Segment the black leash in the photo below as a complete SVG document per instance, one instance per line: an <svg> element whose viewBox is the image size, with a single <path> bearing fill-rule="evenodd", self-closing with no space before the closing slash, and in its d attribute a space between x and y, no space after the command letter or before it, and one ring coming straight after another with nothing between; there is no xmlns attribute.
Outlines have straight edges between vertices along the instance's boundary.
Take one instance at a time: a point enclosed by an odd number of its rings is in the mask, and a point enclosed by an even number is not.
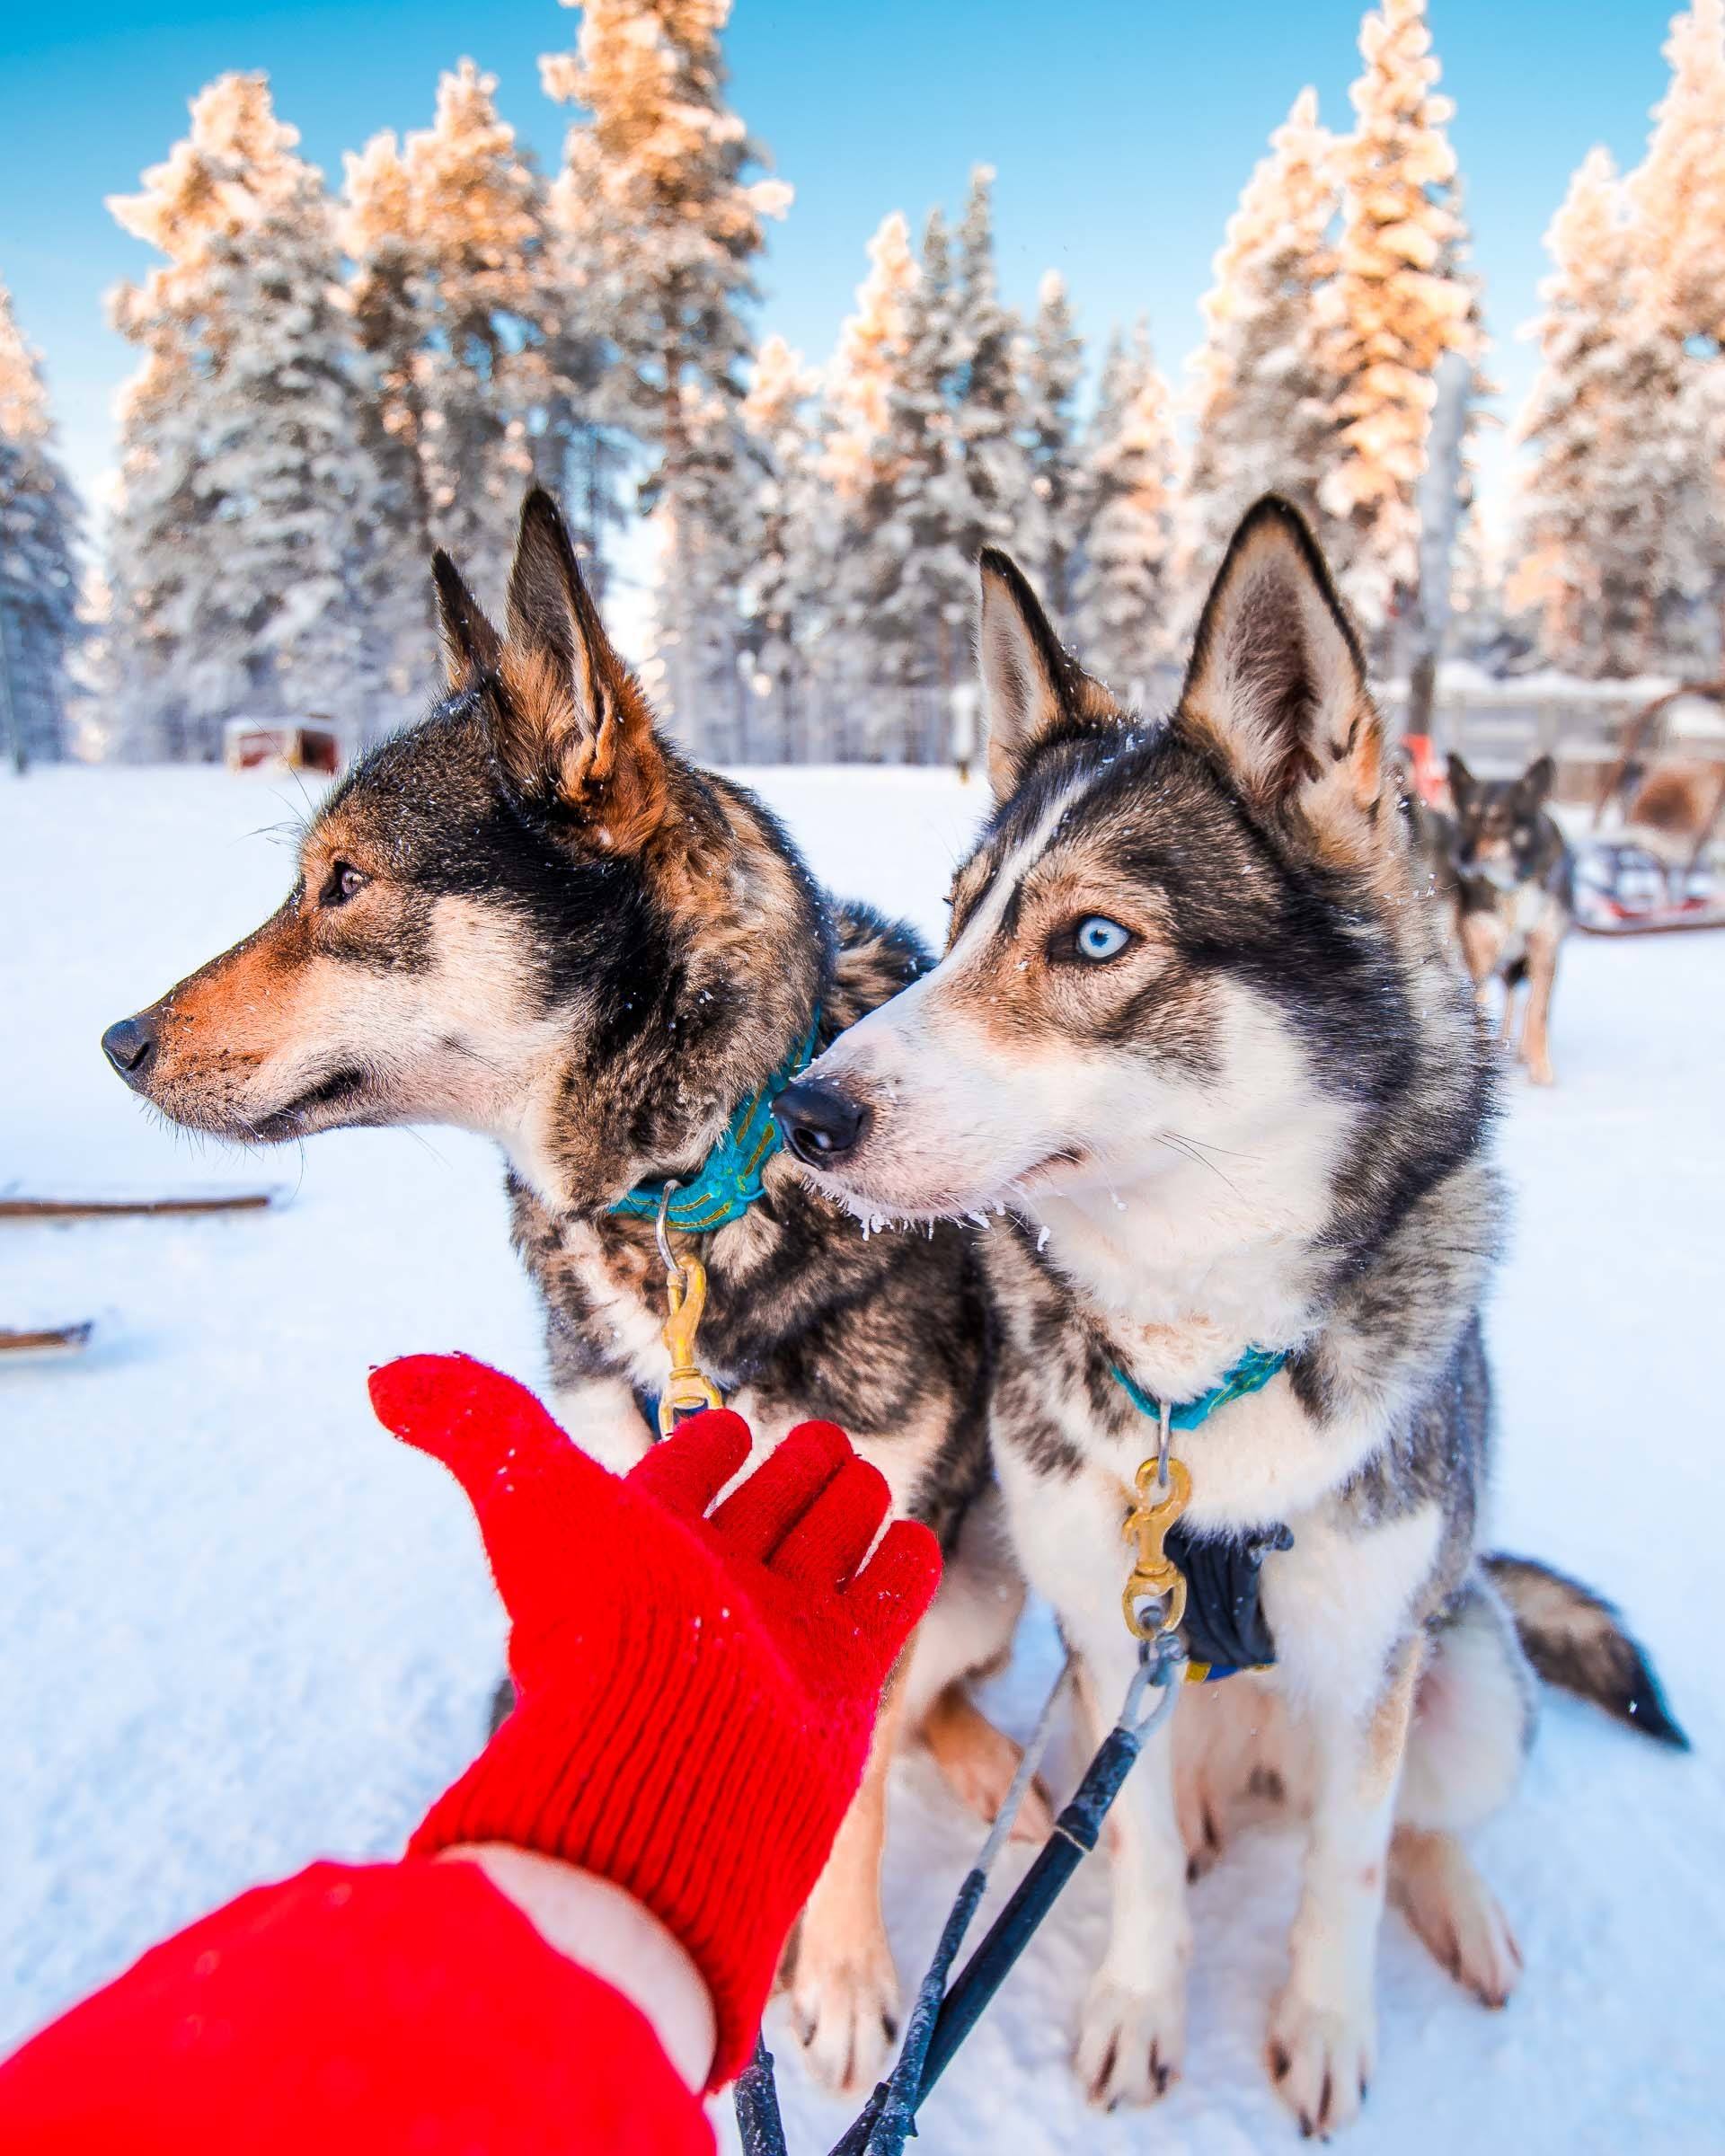
<svg viewBox="0 0 1725 2156"><path fill-rule="evenodd" d="M1184 1670L1186 1655L1176 1636L1165 1633L1141 1645L1139 1666L1120 1712L1033 1864L953 1984L946 1982L1048 1736L1067 1668L1049 1694L1001 1812L956 1897L912 2012L898 2061L829 2156L900 2156L920 2107L1027 1947L1083 1858L1094 1849L1105 1816L1146 1741L1172 1709ZM758 2040L754 2059L736 2086L736 2114L744 2156L786 2156L770 2054Z"/></svg>

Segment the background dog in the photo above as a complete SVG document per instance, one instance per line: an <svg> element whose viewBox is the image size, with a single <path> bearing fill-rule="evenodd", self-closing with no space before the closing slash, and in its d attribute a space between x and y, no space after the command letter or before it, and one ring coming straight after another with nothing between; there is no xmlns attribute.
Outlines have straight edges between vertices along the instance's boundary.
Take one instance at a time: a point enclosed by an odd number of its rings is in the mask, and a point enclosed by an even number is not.
<svg viewBox="0 0 1725 2156"><path fill-rule="evenodd" d="M980 641L997 809L952 885L951 941L942 964L839 1039L778 1108L822 1187L869 1215L929 1220L1004 1202L1014 1217L985 1240L1004 1322L995 1440L1017 1547L1078 1658L1081 1698L1099 1733L1126 1692L1137 1653L1120 1615L1129 1487L1155 1436L1114 1373L1164 1401L1189 1401L1218 1383L1250 1347L1287 1351L1279 1374L1177 1442L1194 1482L1187 1523L1216 1539L1293 1529L1261 1572L1277 1666L1183 1700L1174 1724L1194 1750L1180 1785L1172 1732L1149 1745L1112 1815L1113 1931L1080 2017L1077 2066L1095 2101L1152 2099L1179 2069L1183 2040L1187 1836L1202 1838L1213 1789L1292 1780L1312 1819L1303 1894L1265 2050L1274 2081L1309 2134L1354 2116L1375 2066L1375 1945L1387 1880L1433 1950L1487 2001L1501 2004L1520 1968L1513 1937L1456 1838L1510 1793L1532 1722L1526 1648L1636 1727L1680 1743L1641 1656L1599 1603L1537 1567L1490 1567L1477 1555L1491 1418L1478 1309L1499 1234L1503 1203L1488 1153L1493 1056L1404 827L1355 637L1297 513L1270 499L1240 526L1205 608L1181 700L1166 725L1138 725L1069 660L1010 561L984 556Z"/></svg>
<svg viewBox="0 0 1725 2156"><path fill-rule="evenodd" d="M1447 761L1454 819L1432 819L1450 868L1446 880L1464 960L1482 999L1493 979L1503 985L1500 1038L1515 1047L1535 1083L1552 1083L1548 1037L1549 1015L1560 947L1575 912L1573 859L1561 829L1545 808L1555 777L1554 760L1543 755L1514 781L1482 781L1454 754ZM1525 984L1528 993L1518 1037L1516 1029L1517 994Z"/></svg>
<svg viewBox="0 0 1725 2156"><path fill-rule="evenodd" d="M302 839L295 890L255 932L103 1037L126 1082L181 1125L243 1142L277 1142L341 1126L445 1122L492 1135L506 1151L515 1242L544 1301L556 1409L582 1445L621 1470L650 1442L641 1402L664 1384L664 1276L650 1223L610 1215L609 1204L645 1178L694 1176L742 1102L783 1065L818 1012L824 1044L931 962L910 932L818 891L783 829L749 792L686 764L665 740L600 625L553 503L541 491L526 502L500 637L445 557L436 561L451 689L423 724L383 744L322 804ZM995 1526L986 1443L994 1320L978 1259L960 1233L871 1241L781 1154L755 1207L704 1241L711 1290L700 1358L766 1445L808 1417L838 1420L889 1480L895 1507L934 1526L947 1550L947 1580L887 1707L869 1776L803 1925L792 1985L798 2033L814 2073L838 2088L871 2083L893 2028L897 1986L878 1899L887 1756L896 1725L921 1731L960 1793L992 1816L1018 1754L973 1708L959 1679L1006 1651L1022 1595Z"/></svg>

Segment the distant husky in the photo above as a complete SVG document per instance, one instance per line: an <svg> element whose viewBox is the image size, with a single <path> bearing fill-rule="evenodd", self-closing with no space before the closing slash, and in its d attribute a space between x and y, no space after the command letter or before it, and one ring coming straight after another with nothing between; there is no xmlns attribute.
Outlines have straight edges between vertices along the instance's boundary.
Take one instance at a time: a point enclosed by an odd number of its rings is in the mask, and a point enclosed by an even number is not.
<svg viewBox="0 0 1725 2156"><path fill-rule="evenodd" d="M602 629L554 504L541 491L527 499L509 585L507 638L492 629L447 557L436 561L451 691L423 723L378 747L318 809L301 843L298 881L281 908L252 935L103 1037L126 1082L181 1125L263 1144L343 1126L446 1122L492 1135L507 1153L515 1242L544 1301L556 1409L579 1442L620 1469L650 1442L641 1401L664 1385L664 1275L650 1220L613 1216L609 1205L645 1180L694 1177L739 1107L787 1063L817 1016L824 1044L932 962L909 931L819 892L780 825L749 792L687 764L665 739ZM878 1895L886 1760L895 1723L921 1731L958 1789L992 1816L1018 1754L971 1705L958 1679L1006 1649L1022 1595L998 1533L986 1448L994 1320L979 1259L963 1235L869 1241L780 1153L752 1210L705 1239L711 1293L700 1357L764 1443L810 1416L839 1421L889 1480L896 1507L933 1524L948 1550L946 1584L884 1716L871 1773L806 1917L791 1989L797 2026L813 2072L840 2087L872 2081L898 2008Z"/></svg>
<svg viewBox="0 0 1725 2156"><path fill-rule="evenodd" d="M1449 871L1438 870L1451 906L1463 959L1482 1000L1494 979L1503 984L1501 1039L1515 1043L1517 991L1526 984L1528 996L1517 1047L1534 1082L1553 1082L1547 1030L1559 950L1574 916L1573 859L1561 829L1544 807L1555 779L1555 764L1544 755L1514 781L1477 780L1459 755L1452 755L1447 763L1454 817L1433 819Z"/></svg>
<svg viewBox="0 0 1725 2156"><path fill-rule="evenodd" d="M1260 1576L1276 1666L1182 1694L1175 1741L1154 1741L1114 1807L1113 1934L1082 2012L1077 2065L1098 2103L1154 2098L1181 2062L1188 1851L1201 1860L1220 1798L1279 1783L1310 1807L1311 1839L1287 1978L1269 2013L1267 2060L1305 2130L1324 2134L1354 2116L1373 2072L1375 1946L1386 1886L1437 1956L1490 2004L1501 2004L1520 1972L1512 1934L1456 1838L1510 1794L1532 1725L1529 1663L1651 1735L1681 1744L1642 1656L1597 1598L1538 1566L1478 1555L1490 1416L1478 1308L1499 1238L1502 1202L1488 1151L1493 1059L1464 980L1442 954L1438 910L1425 901L1354 634L1298 514L1271 498L1243 520L1208 601L1181 702L1166 724L1139 725L1066 657L1013 563L984 555L980 642L997 809L952 885L950 946L940 966L845 1034L777 1104L818 1186L878 1218L925 1220L1009 1208L984 1238L1005 1326L995 1437L1017 1550L1078 1657L1082 1702L1099 1730L1123 1699L1137 1657L1121 1613L1129 1483L1157 1435L1126 1388L1178 1403L1206 1394L1253 1348L1287 1354L1279 1373L1173 1442L1193 1480L1189 1525L1208 1539L1293 1531Z"/></svg>

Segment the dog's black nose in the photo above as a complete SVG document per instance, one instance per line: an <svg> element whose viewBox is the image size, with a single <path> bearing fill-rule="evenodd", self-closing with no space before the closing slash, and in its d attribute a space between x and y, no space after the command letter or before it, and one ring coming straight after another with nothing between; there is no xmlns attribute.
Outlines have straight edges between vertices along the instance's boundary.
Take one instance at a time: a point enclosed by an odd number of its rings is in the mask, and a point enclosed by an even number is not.
<svg viewBox="0 0 1725 2156"><path fill-rule="evenodd" d="M803 1080L786 1088L775 1100L774 1113L785 1141L799 1158L813 1166L828 1165L854 1150L869 1123L870 1110L834 1086L818 1081Z"/></svg>
<svg viewBox="0 0 1725 2156"><path fill-rule="evenodd" d="M100 1044L112 1066L129 1084L139 1082L156 1045L155 1029L148 1018L130 1017L116 1022L104 1031Z"/></svg>

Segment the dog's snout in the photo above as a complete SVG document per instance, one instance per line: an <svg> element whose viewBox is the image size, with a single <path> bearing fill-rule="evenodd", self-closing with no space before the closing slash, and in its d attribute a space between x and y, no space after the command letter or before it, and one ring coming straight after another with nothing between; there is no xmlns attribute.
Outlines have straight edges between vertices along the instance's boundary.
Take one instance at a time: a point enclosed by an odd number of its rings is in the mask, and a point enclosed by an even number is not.
<svg viewBox="0 0 1725 2156"><path fill-rule="evenodd" d="M830 1164L854 1151L868 1127L870 1110L837 1087L820 1081L805 1080L789 1086L777 1099L774 1111L782 1134L794 1153L807 1163L818 1167Z"/></svg>
<svg viewBox="0 0 1725 2156"><path fill-rule="evenodd" d="M156 1045L156 1029L147 1015L126 1018L110 1026L102 1036L101 1046L114 1070L131 1085L141 1082Z"/></svg>

